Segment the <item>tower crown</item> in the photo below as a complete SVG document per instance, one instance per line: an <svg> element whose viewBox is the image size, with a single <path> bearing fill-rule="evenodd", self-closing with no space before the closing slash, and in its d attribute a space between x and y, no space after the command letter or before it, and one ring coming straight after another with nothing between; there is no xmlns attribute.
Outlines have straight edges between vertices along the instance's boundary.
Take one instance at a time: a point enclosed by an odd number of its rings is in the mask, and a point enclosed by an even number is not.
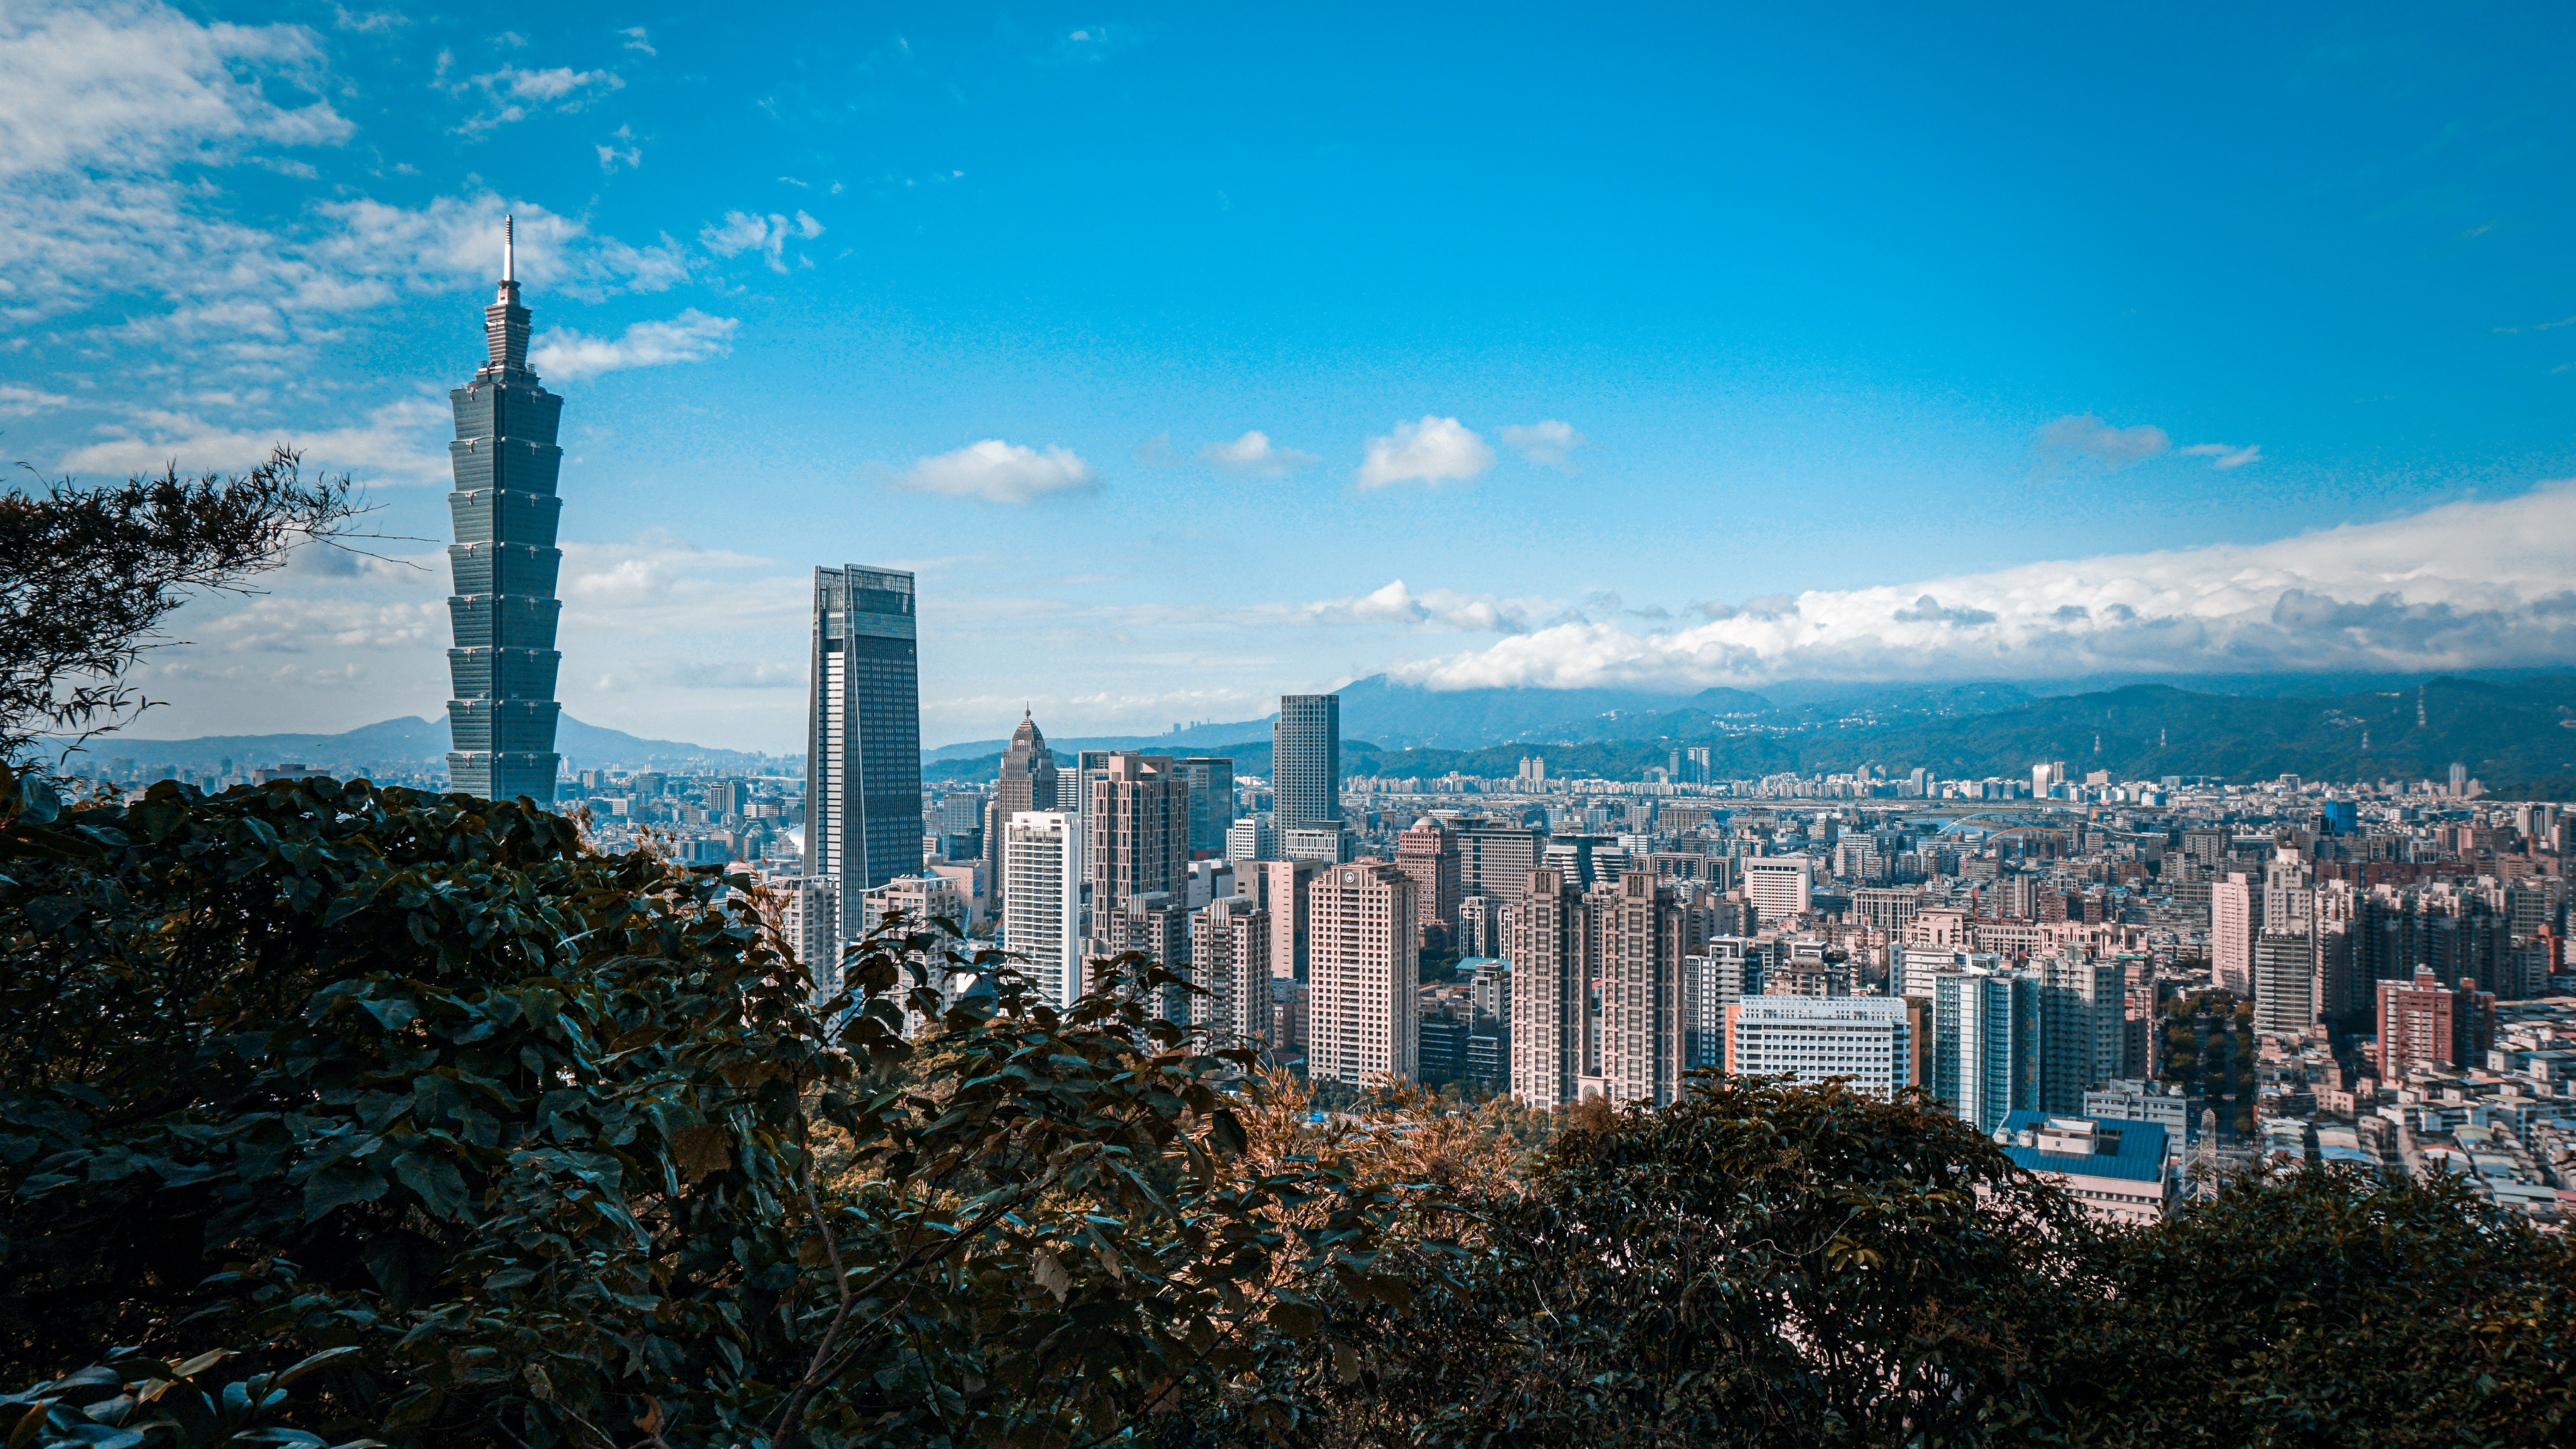
<svg viewBox="0 0 2576 1449"><path fill-rule="evenodd" d="M535 386L540 379L526 364L531 328L531 313L520 304L515 272L514 218L504 215L504 274L497 284L496 301L485 310L488 361L476 372L476 381Z"/></svg>

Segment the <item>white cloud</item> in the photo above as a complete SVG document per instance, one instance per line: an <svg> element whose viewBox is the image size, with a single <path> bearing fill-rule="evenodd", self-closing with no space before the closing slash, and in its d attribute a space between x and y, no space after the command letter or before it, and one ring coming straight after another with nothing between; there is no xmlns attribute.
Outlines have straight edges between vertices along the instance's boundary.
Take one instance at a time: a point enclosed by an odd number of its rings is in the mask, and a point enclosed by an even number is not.
<svg viewBox="0 0 2576 1449"><path fill-rule="evenodd" d="M1567 422L1552 419L1525 426L1507 426L1499 430L1499 435L1506 444L1521 452L1529 462L1571 473L1571 454L1588 440Z"/></svg>
<svg viewBox="0 0 2576 1449"><path fill-rule="evenodd" d="M613 174L621 165L629 169L640 168L641 160L640 146L636 145L629 126L621 125L607 144L601 144L595 148L603 172Z"/></svg>
<svg viewBox="0 0 2576 1449"><path fill-rule="evenodd" d="M1315 456L1295 449L1275 446L1263 431L1251 430L1231 442L1208 445L1201 450L1200 457L1218 471L1240 478L1281 478L1316 461Z"/></svg>
<svg viewBox="0 0 2576 1449"><path fill-rule="evenodd" d="M1086 492L1097 488L1099 480L1088 463L1062 446L1049 446L1043 452L989 438L945 454L920 458L913 467L895 480L896 486L916 491L1014 504L1027 503L1050 495Z"/></svg>
<svg viewBox="0 0 2576 1449"><path fill-rule="evenodd" d="M1489 444L1455 419L1426 415L1417 422L1398 422L1390 435L1370 439L1357 478L1361 488L1373 488L1410 480L1433 482L1444 479L1471 480L1491 468L1495 459Z"/></svg>
<svg viewBox="0 0 2576 1449"><path fill-rule="evenodd" d="M505 66L496 71L468 77L465 81L446 87L452 94L480 91L483 107L456 128L464 134L478 134L527 118L531 107L567 112L576 111L603 94L623 88L623 78L607 70L580 71L567 67L535 69Z"/></svg>
<svg viewBox="0 0 2576 1449"><path fill-rule="evenodd" d="M41 411L67 406L72 401L69 397L15 384L0 383L0 415L28 416Z"/></svg>
<svg viewBox="0 0 2576 1449"><path fill-rule="evenodd" d="M289 108L269 99L262 82L270 78L310 92L318 90L322 51L312 32L299 25L200 24L165 4L121 0L91 5L34 2L0 9L0 175L82 168L95 161L126 172L152 171L182 160L226 161L250 144L337 145L353 130L325 99Z"/></svg>
<svg viewBox="0 0 2576 1449"><path fill-rule="evenodd" d="M2223 471L2232 469L2261 460L2260 445L2247 445L2241 448L2231 444L2217 443L2200 443L2181 448L2178 453L2188 456L2207 456L2213 458L2213 468Z"/></svg>
<svg viewBox="0 0 2576 1449"><path fill-rule="evenodd" d="M635 323L616 339L588 337L572 329L557 329L537 337L529 361L541 375L569 381L623 369L709 360L729 354L728 340L739 325L736 319L710 316L691 308L668 320Z"/></svg>
<svg viewBox="0 0 2576 1449"><path fill-rule="evenodd" d="M1437 687L1739 684L1794 677L1866 679L1985 677L2039 678L2111 673L2337 669L2412 672L2576 661L2576 558L2564 545L2576 532L2576 479L2545 484L2518 498L2449 504L2388 522L2342 526L2272 542L2090 558L1866 589L1808 592L1737 608L1709 607L1709 622L1678 630L1641 632L1614 621L1554 623L1474 651L1406 666L1402 676Z"/></svg>
<svg viewBox="0 0 2576 1449"><path fill-rule="evenodd" d="M70 451L58 465L66 472L123 475L155 473L173 462L183 474L240 469L264 460L274 446L282 444L302 450L306 470L348 471L361 482L436 483L448 481L451 470L441 436L452 427L452 418L444 403L416 397L374 408L364 424L317 430L223 428L182 413L151 411L114 430L116 436Z"/></svg>
<svg viewBox="0 0 2576 1449"><path fill-rule="evenodd" d="M658 55L657 50L650 44L646 28L641 26L624 28L616 33L626 37L625 48L649 56Z"/></svg>
<svg viewBox="0 0 2576 1449"><path fill-rule="evenodd" d="M738 211L727 211L721 224L710 223L700 229L700 243L716 255L728 257L755 250L764 254L770 270L783 274L788 271L782 252L789 238L811 239L824 233L823 225L800 209L792 219L779 214L760 215Z"/></svg>

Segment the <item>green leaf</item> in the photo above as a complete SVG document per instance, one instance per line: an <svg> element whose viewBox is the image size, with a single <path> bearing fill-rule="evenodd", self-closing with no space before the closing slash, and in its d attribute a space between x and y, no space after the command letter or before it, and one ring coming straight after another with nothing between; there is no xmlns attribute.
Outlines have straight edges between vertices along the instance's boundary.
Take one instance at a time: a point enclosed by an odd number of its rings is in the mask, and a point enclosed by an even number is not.
<svg viewBox="0 0 2576 1449"><path fill-rule="evenodd" d="M392 1169L399 1180L421 1198L431 1214L443 1219L462 1220L468 1205L468 1191L464 1178L455 1165L443 1156L413 1150L395 1159Z"/></svg>

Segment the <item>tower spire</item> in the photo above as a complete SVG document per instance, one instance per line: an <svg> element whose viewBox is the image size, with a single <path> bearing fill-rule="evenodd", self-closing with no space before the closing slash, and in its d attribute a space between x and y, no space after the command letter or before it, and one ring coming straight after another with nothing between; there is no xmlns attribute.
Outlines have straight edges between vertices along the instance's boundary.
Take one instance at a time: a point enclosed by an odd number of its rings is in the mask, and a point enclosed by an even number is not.
<svg viewBox="0 0 2576 1449"><path fill-rule="evenodd" d="M477 378L535 385L538 379L527 367L531 314L520 303L518 285L515 279L515 240L514 217L504 214L504 266L494 303L486 309L487 364L477 372Z"/></svg>

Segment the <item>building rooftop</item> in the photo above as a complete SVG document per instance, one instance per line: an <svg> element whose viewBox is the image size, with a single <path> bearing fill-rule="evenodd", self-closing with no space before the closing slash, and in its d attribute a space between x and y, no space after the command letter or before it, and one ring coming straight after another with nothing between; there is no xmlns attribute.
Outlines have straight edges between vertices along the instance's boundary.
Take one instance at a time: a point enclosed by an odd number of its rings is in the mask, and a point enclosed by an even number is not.
<svg viewBox="0 0 2576 1449"><path fill-rule="evenodd" d="M1997 1143L2015 1163L2029 1170L2154 1182L2163 1179L2167 1132L2161 1124L2133 1121L2054 1117L2033 1111L2018 1110L2010 1112L1996 1134Z"/></svg>

